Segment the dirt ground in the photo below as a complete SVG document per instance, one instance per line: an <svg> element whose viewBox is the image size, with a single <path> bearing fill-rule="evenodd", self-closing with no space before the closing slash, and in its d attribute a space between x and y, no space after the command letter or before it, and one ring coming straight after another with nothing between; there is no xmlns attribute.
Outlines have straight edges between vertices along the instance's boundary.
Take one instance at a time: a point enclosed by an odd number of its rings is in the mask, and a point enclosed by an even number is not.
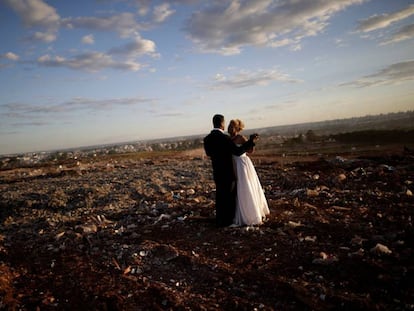
<svg viewBox="0 0 414 311"><path fill-rule="evenodd" d="M413 202L414 160L413 154L403 153L402 149L391 152L377 152L373 154L334 155L329 157L295 158L278 157L256 153L251 156L265 191L271 213L267 221L259 227L216 228L214 224L214 187L209 160L199 150L152 158L97 159L92 162L67 163L0 171L0 309L9 310L335 310L414 310Z"/></svg>

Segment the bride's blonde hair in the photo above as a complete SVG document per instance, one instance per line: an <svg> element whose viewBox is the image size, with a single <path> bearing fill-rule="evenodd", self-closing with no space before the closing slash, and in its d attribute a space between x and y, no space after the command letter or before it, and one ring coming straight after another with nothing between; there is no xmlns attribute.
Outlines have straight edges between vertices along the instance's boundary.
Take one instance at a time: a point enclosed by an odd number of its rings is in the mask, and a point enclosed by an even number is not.
<svg viewBox="0 0 414 311"><path fill-rule="evenodd" d="M245 126L243 122L239 119L232 119L230 122L230 123L233 127L235 131L239 132L243 130Z"/></svg>

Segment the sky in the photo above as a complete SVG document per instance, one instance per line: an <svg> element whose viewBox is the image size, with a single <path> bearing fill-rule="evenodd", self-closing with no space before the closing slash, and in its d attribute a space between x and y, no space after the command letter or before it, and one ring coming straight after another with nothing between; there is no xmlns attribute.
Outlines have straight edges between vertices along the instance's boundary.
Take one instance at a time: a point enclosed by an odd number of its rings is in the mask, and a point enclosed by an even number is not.
<svg viewBox="0 0 414 311"><path fill-rule="evenodd" d="M0 0L0 154L42 151L170 137L207 134L212 128L212 116L217 113L223 114L227 122L234 118L242 119L249 129L414 110L414 1L390 0L223 0L212 1L192 0L161 1L139 0Z"/></svg>

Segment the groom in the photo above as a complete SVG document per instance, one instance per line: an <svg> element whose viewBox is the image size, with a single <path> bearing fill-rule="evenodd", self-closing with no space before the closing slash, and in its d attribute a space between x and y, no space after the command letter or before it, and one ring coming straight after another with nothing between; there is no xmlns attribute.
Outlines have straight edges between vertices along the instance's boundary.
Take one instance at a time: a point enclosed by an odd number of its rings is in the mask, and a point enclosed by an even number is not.
<svg viewBox="0 0 414 311"><path fill-rule="evenodd" d="M258 137L258 134L252 134L249 140L241 146L237 146L228 135L224 134L225 124L225 120L223 115L217 114L213 116L213 123L214 129L204 139L204 148L207 155L211 158L213 171L213 176L216 186L216 200L215 204L216 212L216 224L219 228L231 225L235 216L236 200L236 179L233 167L233 162L232 155L240 155L248 150L253 148Z"/></svg>

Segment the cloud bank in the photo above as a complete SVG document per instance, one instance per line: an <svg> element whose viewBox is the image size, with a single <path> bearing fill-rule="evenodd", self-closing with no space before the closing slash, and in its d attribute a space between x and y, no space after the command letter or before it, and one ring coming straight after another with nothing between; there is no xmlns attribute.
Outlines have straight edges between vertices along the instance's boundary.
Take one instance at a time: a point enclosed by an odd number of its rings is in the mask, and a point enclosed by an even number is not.
<svg viewBox="0 0 414 311"><path fill-rule="evenodd" d="M233 0L231 1L216 1L201 11L192 14L185 27L188 36L198 47L203 52L209 52L229 55L241 53L243 47L252 46L266 46L271 47L288 46L294 50L301 49L301 43L304 38L317 35L325 29L333 15L352 5L361 4L365 0L350 0L334 1L316 0L312 1L304 0L293 1L283 0L279 1L263 0L250 1L246 0Z"/></svg>
<svg viewBox="0 0 414 311"><path fill-rule="evenodd" d="M366 19L360 21L357 27L357 32L368 33L380 30L389 27L410 17L414 14L414 4L413 4L402 10L392 13L378 15L374 15ZM380 45L385 45L402 41L414 38L414 24L411 24L400 27L391 37L387 39L382 41Z"/></svg>
<svg viewBox="0 0 414 311"><path fill-rule="evenodd" d="M407 18L414 14L414 5L411 5L406 8L397 12L391 13L389 14L375 15L368 18L360 21L356 31L368 32L388 27L392 24Z"/></svg>
<svg viewBox="0 0 414 311"><path fill-rule="evenodd" d="M58 116L62 117L66 115L76 113L82 111L89 111L93 113L115 109L121 107L143 106L152 105L157 101L155 99L140 97L124 98L94 99L77 97L65 102L51 105L37 105L22 103L9 103L0 105L0 110L3 110L2 114L8 118L8 122L21 125L30 123L32 125L45 125L51 123L42 120L55 120Z"/></svg>
<svg viewBox="0 0 414 311"><path fill-rule="evenodd" d="M40 29L31 33L28 38L38 41L48 42L52 42L56 40L61 18L54 8L42 0L4 0L7 5L17 14L27 28L36 29Z"/></svg>
<svg viewBox="0 0 414 311"><path fill-rule="evenodd" d="M131 71L139 71L143 66L136 59L145 55L158 58L155 42L141 37L140 32L166 20L175 12L167 2L154 6L149 21L140 23L133 12L124 12L102 16L61 17L54 8L43 0L4 0L6 5L12 9L30 32L25 38L38 42L51 43L57 40L59 29L63 27L69 30L76 29L84 29L90 31L113 32L117 34L123 39L130 39L130 42L119 47L115 47L106 52L91 51L81 52L76 55L63 55L59 52L54 55L44 54L38 57L34 62L43 67L62 67L77 70L95 72L105 69L111 69ZM147 14L151 5L150 1L136 0L134 4L141 8L140 14ZM83 44L90 45L95 44L95 38L93 34L88 34L79 39ZM10 52L5 55L0 55L0 58L11 60L19 60L17 55ZM0 68L7 65L0 64Z"/></svg>
<svg viewBox="0 0 414 311"><path fill-rule="evenodd" d="M373 74L365 76L358 80L342 84L340 86L366 87L375 86L397 84L405 82L414 80L414 60L409 60L405 61L399 62L390 65Z"/></svg>
<svg viewBox="0 0 414 311"><path fill-rule="evenodd" d="M290 78L287 74L282 73L274 68L269 70L265 70L249 71L243 70L228 77L223 74L216 74L215 79L211 87L213 89L241 88L255 86L265 86L275 81L286 83L297 83L302 81Z"/></svg>

